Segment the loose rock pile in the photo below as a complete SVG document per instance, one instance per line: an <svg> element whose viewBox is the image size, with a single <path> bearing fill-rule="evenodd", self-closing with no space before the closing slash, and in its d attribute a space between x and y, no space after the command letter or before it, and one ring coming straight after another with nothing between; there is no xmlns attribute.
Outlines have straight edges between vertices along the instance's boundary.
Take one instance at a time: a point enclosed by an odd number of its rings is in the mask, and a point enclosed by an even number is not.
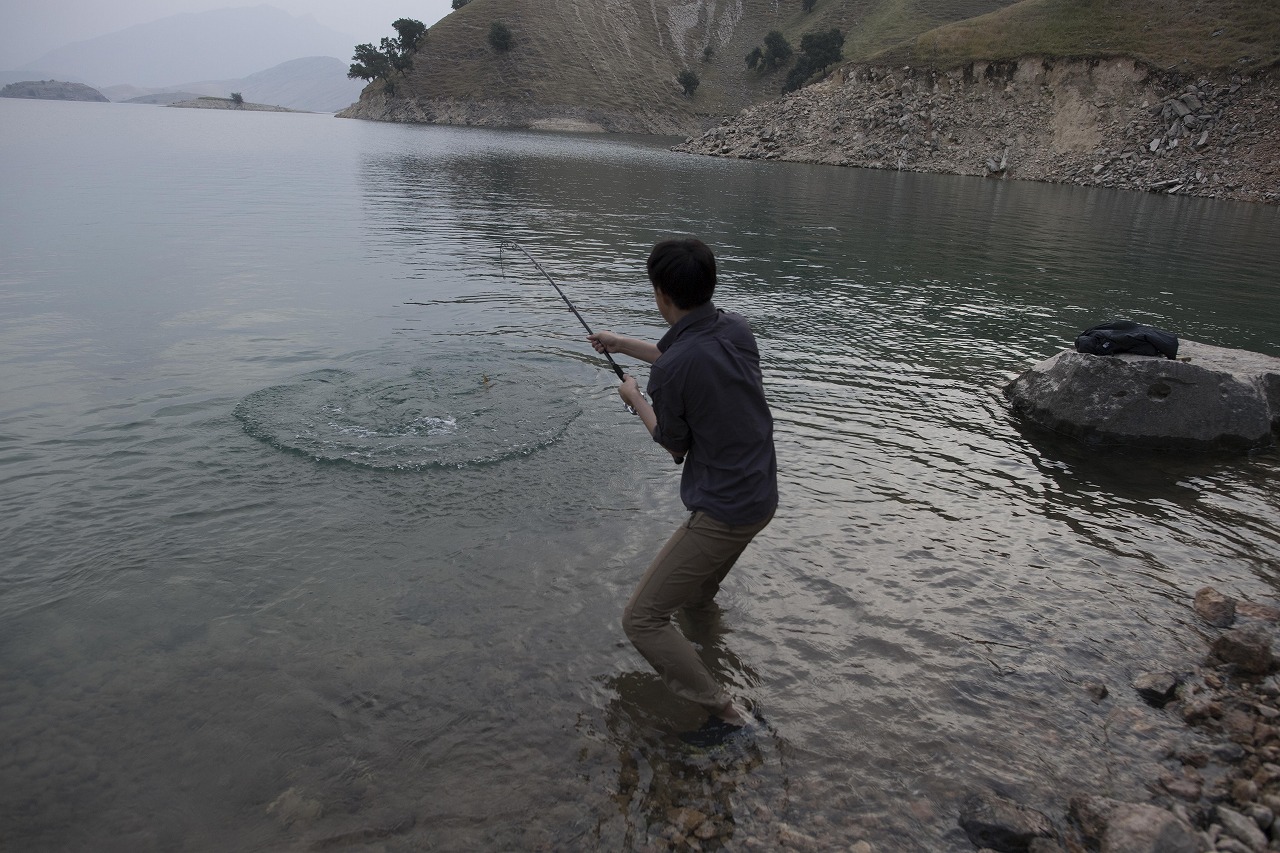
<svg viewBox="0 0 1280 853"><path fill-rule="evenodd" d="M1280 204L1280 97L1267 78L1189 81L1124 58L1104 62L1025 59L1011 62L974 63L960 69L854 66L775 102L753 107L675 148L679 151L751 159L773 159L875 168L1026 179Z"/></svg>

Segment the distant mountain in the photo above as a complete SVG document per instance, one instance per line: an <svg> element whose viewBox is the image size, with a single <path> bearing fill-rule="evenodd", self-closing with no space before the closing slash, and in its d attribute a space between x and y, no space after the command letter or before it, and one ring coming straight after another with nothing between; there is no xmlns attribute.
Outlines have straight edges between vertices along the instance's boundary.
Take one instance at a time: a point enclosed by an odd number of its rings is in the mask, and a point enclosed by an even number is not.
<svg viewBox="0 0 1280 853"><path fill-rule="evenodd" d="M196 99L201 96L194 93L178 91L180 92L165 92L140 95L124 99L123 103L158 105L167 105Z"/></svg>
<svg viewBox="0 0 1280 853"><path fill-rule="evenodd" d="M106 86L101 92L112 100L135 104L169 104L210 95L223 98L237 91L248 101L316 113L332 113L345 108L356 102L365 83L347 78L347 63L329 56L308 56L301 59L292 59L267 70L230 80L203 80L193 83L180 83L158 88L140 88L136 86Z"/></svg>
<svg viewBox="0 0 1280 853"><path fill-rule="evenodd" d="M348 64L332 57L315 56L292 60L268 69L238 79L185 83L173 88L202 95L226 96L231 92L240 92L246 101L314 112L334 112L347 107L358 100L364 82L347 78Z"/></svg>
<svg viewBox="0 0 1280 853"><path fill-rule="evenodd" d="M29 72L23 79L39 76L89 82L99 86L126 84L142 87L168 87L178 80L212 80L239 79L298 57L351 57L355 39L322 26L309 16L295 16L267 4L197 13L184 13L59 48L16 70Z"/></svg>
<svg viewBox="0 0 1280 853"><path fill-rule="evenodd" d="M69 82L83 83L90 85L85 79L78 78L74 75L56 75L46 70L28 67L21 69L12 69L0 71L0 86L20 82L57 79ZM101 91L111 97L106 91L106 87L93 86Z"/></svg>

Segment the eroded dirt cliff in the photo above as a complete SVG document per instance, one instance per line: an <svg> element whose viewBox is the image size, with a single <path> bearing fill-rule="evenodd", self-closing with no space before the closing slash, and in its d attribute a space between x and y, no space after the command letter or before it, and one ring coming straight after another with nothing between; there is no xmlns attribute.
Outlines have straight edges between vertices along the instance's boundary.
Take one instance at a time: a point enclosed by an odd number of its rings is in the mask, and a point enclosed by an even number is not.
<svg viewBox="0 0 1280 853"><path fill-rule="evenodd" d="M675 148L688 153L1047 181L1280 204L1280 94L1269 76L1192 80L1127 59L1072 61L1029 58L1011 62L975 63L953 70L865 65L849 66L827 80L774 102L753 107Z"/></svg>

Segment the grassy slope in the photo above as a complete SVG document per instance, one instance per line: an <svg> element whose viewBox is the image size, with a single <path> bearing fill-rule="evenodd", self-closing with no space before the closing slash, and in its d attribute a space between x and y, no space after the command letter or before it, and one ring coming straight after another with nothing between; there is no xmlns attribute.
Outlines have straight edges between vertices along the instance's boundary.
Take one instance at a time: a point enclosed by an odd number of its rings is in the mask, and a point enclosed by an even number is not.
<svg viewBox="0 0 1280 853"><path fill-rule="evenodd" d="M878 58L921 64L955 65L974 59L1007 59L1035 55L1078 57L1134 56L1155 66L1189 72L1255 71L1280 64L1280 4L1270 0L1215 0L1212 4L1195 0L1023 0L1013 6L929 31L881 54Z"/></svg>
<svg viewBox="0 0 1280 853"><path fill-rule="evenodd" d="M797 49L803 34L837 28L846 33L845 58L863 58L943 24L1004 7L1012 0L819 0L811 13L804 13L799 0L702 0L696 5L684 0L539 0L473 0L432 27L427 42L398 93L427 98L579 105L606 111L675 115L685 117L725 115L779 94L786 69L767 74L747 70L743 57L772 29L780 30ZM497 20L505 24L515 36L515 46L506 54L496 52L486 43L489 26ZM702 83L693 98L684 97L674 79L686 67L698 73ZM706 47L712 50L709 60L703 60Z"/></svg>

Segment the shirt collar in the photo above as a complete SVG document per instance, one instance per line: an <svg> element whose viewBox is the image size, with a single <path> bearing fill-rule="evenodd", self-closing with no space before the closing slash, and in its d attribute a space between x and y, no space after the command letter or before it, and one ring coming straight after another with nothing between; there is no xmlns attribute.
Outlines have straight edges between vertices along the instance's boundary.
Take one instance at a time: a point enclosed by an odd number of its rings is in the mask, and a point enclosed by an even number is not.
<svg viewBox="0 0 1280 853"><path fill-rule="evenodd" d="M669 329L657 344L659 351L664 352L687 330L695 324L718 314L718 309L709 301L694 308Z"/></svg>

